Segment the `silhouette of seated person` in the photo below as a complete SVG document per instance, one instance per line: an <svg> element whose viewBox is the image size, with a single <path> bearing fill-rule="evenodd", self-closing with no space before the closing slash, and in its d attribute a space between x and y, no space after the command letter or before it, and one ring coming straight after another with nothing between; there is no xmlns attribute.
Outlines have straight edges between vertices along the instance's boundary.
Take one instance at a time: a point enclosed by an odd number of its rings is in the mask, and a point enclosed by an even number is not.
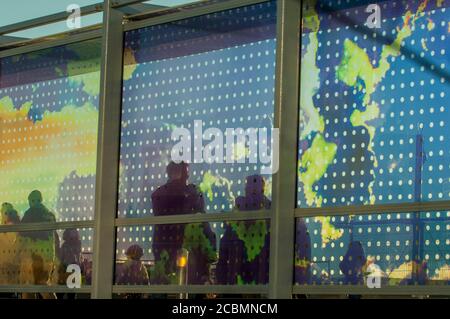
<svg viewBox="0 0 450 319"><path fill-rule="evenodd" d="M152 248L155 260L155 268L156 272L151 281L155 284L175 283L175 274L177 270L176 262L178 249L185 248L189 251L188 266L188 284L203 284L209 280L209 270L211 262L214 261L216 241L215 236L210 227L209 223L186 224L155 225L154 228ZM188 164L183 162L179 163L170 162L167 168L168 182L159 188L151 196L154 216L163 216L204 213L204 197L194 184L188 184Z"/></svg>
<svg viewBox="0 0 450 319"><path fill-rule="evenodd" d="M269 269L269 224L264 220L260 221L249 221L227 222L225 225L225 232L220 242L219 259L216 269L216 279L218 284L264 284L268 283ZM238 197L235 201L236 208L241 211L248 211L270 209L271 202L264 194L265 181L262 176L257 175L247 177L246 181L245 196Z"/></svg>
<svg viewBox="0 0 450 319"><path fill-rule="evenodd" d="M55 235L56 231L32 231L28 232L21 232L18 237L19 245L19 251L21 251L21 263L20 284L43 285L50 284L53 280L52 276L55 264ZM55 216L43 203L43 198L40 191L34 190L28 195L29 208L24 214L21 223L35 223L56 222ZM53 299L57 297L52 293L43 293L40 295L44 298ZM21 295L25 298L35 298L34 294L25 293Z"/></svg>
<svg viewBox="0 0 450 319"><path fill-rule="evenodd" d="M311 241L309 232L308 232L306 224L303 218L298 218L296 222L296 228L295 251L295 284L309 284L311 279Z"/></svg>
<svg viewBox="0 0 450 319"><path fill-rule="evenodd" d="M349 245L348 249L345 255L339 265L339 267L344 276L344 284L355 285L362 285L364 282L364 269L367 260L365 254L362 244L358 241L352 241Z"/></svg>

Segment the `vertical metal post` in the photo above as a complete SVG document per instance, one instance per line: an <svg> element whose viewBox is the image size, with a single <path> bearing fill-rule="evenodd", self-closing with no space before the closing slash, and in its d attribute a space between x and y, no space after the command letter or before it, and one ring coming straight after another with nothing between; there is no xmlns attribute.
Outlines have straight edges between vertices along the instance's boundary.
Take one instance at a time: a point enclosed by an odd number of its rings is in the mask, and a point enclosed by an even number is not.
<svg viewBox="0 0 450 319"><path fill-rule="evenodd" d="M95 206L95 224L93 266L92 298L112 298L113 279L115 262L115 223L117 204L120 134L121 104L123 61L123 14L119 11L112 8L112 0L105 0L104 5L101 73L99 114L99 134L98 141L96 191Z"/></svg>
<svg viewBox="0 0 450 319"><path fill-rule="evenodd" d="M188 285L188 278L189 256L189 252L187 249L183 248L177 252L177 263L178 283L181 287L182 286ZM188 299L188 294L186 293L180 293L179 295L179 299Z"/></svg>
<svg viewBox="0 0 450 319"><path fill-rule="evenodd" d="M421 212L419 211L414 213L413 214L412 224L413 230L412 257L413 264L412 279L414 284L419 284L420 280L420 268L423 261L423 223L421 219ZM422 202L422 175L424 160L424 146L423 148L424 141L422 133L416 134L416 148L415 179L415 191L414 189L415 196L414 198L415 202Z"/></svg>
<svg viewBox="0 0 450 319"><path fill-rule="evenodd" d="M298 128L299 108L300 42L301 7L301 0L278 0L277 9L277 53L275 107L275 125L279 130L280 141L279 154L279 171L274 175L273 190L273 198L274 210L271 222L269 297L287 299L292 297L294 257L295 220L296 192Z"/></svg>

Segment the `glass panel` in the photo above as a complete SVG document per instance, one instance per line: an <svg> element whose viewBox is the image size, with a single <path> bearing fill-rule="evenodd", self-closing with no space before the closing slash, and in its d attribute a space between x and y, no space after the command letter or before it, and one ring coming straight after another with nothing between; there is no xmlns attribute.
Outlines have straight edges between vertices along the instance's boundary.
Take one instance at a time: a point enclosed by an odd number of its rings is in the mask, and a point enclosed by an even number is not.
<svg viewBox="0 0 450 319"><path fill-rule="evenodd" d="M98 116L100 45L99 40L93 40L0 59L0 139L1 143L0 160L0 174L4 177L0 187L0 202L6 202L8 210L14 211L23 222L66 221L92 219L94 205Z"/></svg>
<svg viewBox="0 0 450 319"><path fill-rule="evenodd" d="M144 226L122 227L117 229L117 241L116 284L123 285L170 284L218 284L225 285L264 284L268 283L270 235L269 230L269 221L240 221L239 222L179 224Z"/></svg>
<svg viewBox="0 0 450 319"><path fill-rule="evenodd" d="M379 278L380 287L412 284L423 285L447 285L450 281L450 212L422 212L418 213L393 213L373 214L362 216L346 216L307 218L302 218L297 220L295 279L295 284L317 284L321 285L336 284L367 285L369 281L376 284L375 278Z"/></svg>
<svg viewBox="0 0 450 319"><path fill-rule="evenodd" d="M305 1L303 14L300 119L298 203L299 207L375 204L444 200L450 200L450 161L449 126L450 110L446 103L450 90L448 78L448 2L438 1L376 1L370 6L357 1L341 1L335 2L319 1ZM383 19L375 20L380 12Z"/></svg>
<svg viewBox="0 0 450 319"><path fill-rule="evenodd" d="M69 275L76 274L79 269L81 287L91 284L92 262L93 229L72 229L53 231L41 231L0 233L0 285L58 285L69 286L75 282ZM35 297L30 294L22 294L23 298ZM2 213L3 219L9 215ZM73 269L69 268L70 264Z"/></svg>
<svg viewBox="0 0 450 319"><path fill-rule="evenodd" d="M125 36L125 57L120 161L119 217L142 217L148 215L182 214L200 212L227 212L232 210L236 203L247 199L247 210L267 208L271 192L271 148L274 102L276 12L275 1L263 3L127 32ZM181 158L174 159L172 151L183 149ZM261 154L265 151L269 156L266 162ZM188 165L175 165L172 160L178 163L182 160ZM183 205L177 197L187 197ZM230 133L228 139L224 138L228 128ZM249 203L254 192L254 203ZM182 142L187 143L186 148L180 146ZM159 200L155 208L155 197Z"/></svg>
<svg viewBox="0 0 450 319"><path fill-rule="evenodd" d="M112 298L115 299L176 299L184 298L191 299L197 299L195 300L204 299L228 299L232 298L247 299L267 299L267 295L255 294L242 294L238 292L234 292L231 294L220 294L216 293L200 294L160 294L152 293L154 294L142 293L123 293L113 294Z"/></svg>

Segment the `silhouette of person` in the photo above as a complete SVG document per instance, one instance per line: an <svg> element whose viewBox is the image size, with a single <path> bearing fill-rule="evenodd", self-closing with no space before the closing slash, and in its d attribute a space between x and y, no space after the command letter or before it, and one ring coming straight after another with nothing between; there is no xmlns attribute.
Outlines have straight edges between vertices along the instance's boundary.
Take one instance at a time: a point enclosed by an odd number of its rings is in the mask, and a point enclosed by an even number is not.
<svg viewBox="0 0 450 319"><path fill-rule="evenodd" d="M348 249L343 259L340 263L339 266L344 276L344 283L354 285L363 284L364 275L363 273L363 269L366 264L366 258L362 244L358 241L352 241L349 245Z"/></svg>
<svg viewBox="0 0 450 319"><path fill-rule="evenodd" d="M219 259L216 269L216 279L219 284L264 284L268 282L269 270L269 247L270 245L269 226L266 221L241 221L226 223L224 234L220 242ZM262 176L256 175L246 177L246 181L245 196L236 197L235 204L236 208L241 211L246 211L266 209L270 209L271 202L264 194L265 181Z"/></svg>
<svg viewBox="0 0 450 319"><path fill-rule="evenodd" d="M20 284L43 285L50 284L53 278L55 262L55 231L34 231L32 232L23 232L19 234L18 238L21 255L21 263ZM24 214L21 223L35 223L56 222L55 216L43 203L43 198L40 191L34 190L28 195L29 208ZM46 299L55 299L56 295L52 293L41 293L42 297ZM33 294L23 293L22 298L32 298L37 297Z"/></svg>
<svg viewBox="0 0 450 319"><path fill-rule="evenodd" d="M295 250L296 254L295 275L295 284L309 284L311 277L311 263L311 241L309 233L305 222L303 218L298 218L296 222L296 233Z"/></svg>
<svg viewBox="0 0 450 319"><path fill-rule="evenodd" d="M209 278L209 270L212 256L215 256L215 236L210 227L209 223L199 223L186 225L182 224L172 225L154 225L153 242L152 248L155 260L155 268L159 273L152 277L152 283L159 284L166 284L174 280L177 269L176 263L177 253L181 248L185 248L189 250L188 269L188 284L204 284ZM182 162L178 164L172 161L167 167L168 180L166 184L160 187L151 195L154 216L162 216L204 213L204 200L202 194L194 184L188 184L188 164Z"/></svg>
<svg viewBox="0 0 450 319"><path fill-rule="evenodd" d="M20 268L15 251L17 251L16 246L17 232L8 232L6 233L0 233L0 284L8 285L18 284ZM1 206L1 225L8 225L17 224L20 222L20 218L16 209L9 203L3 203ZM3 297L12 297L12 294L2 294Z"/></svg>
<svg viewBox="0 0 450 319"><path fill-rule="evenodd" d="M127 261L119 267L116 276L116 284L121 285L149 285L149 278L147 270L141 259L143 255L143 249L139 245L135 244L129 247L126 251Z"/></svg>
<svg viewBox="0 0 450 319"><path fill-rule="evenodd" d="M63 233L63 242L59 250L58 284L62 285L66 285L68 276L71 275L67 271L67 267L72 264L75 264L81 267L81 248L82 244L80 238L79 232L75 229L66 229ZM73 299L75 296L75 294L61 294L57 297L63 299L61 298L67 297L67 299Z"/></svg>
<svg viewBox="0 0 450 319"><path fill-rule="evenodd" d="M81 259L81 268L85 278L85 284L87 285L91 285L92 281L92 260L89 259L85 257Z"/></svg>
<svg viewBox="0 0 450 319"><path fill-rule="evenodd" d="M44 206L43 202L43 198L41 192L36 189L29 194L28 199L29 204L30 208L25 212L23 217L21 221L23 223L37 223L52 222L56 222L55 216L48 208ZM22 232L20 236L30 238L36 240L45 240L54 239L54 231L37 231L33 232Z"/></svg>
<svg viewBox="0 0 450 319"><path fill-rule="evenodd" d="M80 238L78 230L74 229L66 229L63 233L63 243L60 250L60 261L61 265L67 266L71 264L75 264L80 265L81 261L81 248L82 244Z"/></svg>
<svg viewBox="0 0 450 319"><path fill-rule="evenodd" d="M12 204L8 203L3 203L1 207L1 223L4 225L9 225L16 224L20 223L20 218L18 212L14 208Z"/></svg>

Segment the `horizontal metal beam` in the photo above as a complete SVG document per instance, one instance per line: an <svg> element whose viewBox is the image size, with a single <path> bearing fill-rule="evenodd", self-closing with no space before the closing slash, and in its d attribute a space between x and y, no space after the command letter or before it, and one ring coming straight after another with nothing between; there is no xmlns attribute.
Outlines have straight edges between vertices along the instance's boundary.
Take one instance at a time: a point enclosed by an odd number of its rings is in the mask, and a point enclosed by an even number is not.
<svg viewBox="0 0 450 319"><path fill-rule="evenodd" d="M63 11L57 13L24 21L0 27L0 35L16 32L45 25L62 21L66 20L72 13L67 11ZM80 12L81 16L87 15L103 11L103 4L101 3L85 6L80 8Z"/></svg>
<svg viewBox="0 0 450 319"><path fill-rule="evenodd" d="M111 7L117 9L125 6L129 6L135 4L141 3L148 0L115 0L113 1L112 2Z"/></svg>
<svg viewBox="0 0 450 319"><path fill-rule="evenodd" d="M40 50L64 45L83 41L97 38L101 37L101 29L94 30L88 31L82 33L76 34L65 33L54 36L57 39L45 41L45 39L36 39L28 40L23 43L18 43L20 46L9 49L5 49L0 52L0 58L21 54L27 53ZM61 36L61 39L56 37ZM0 50L3 48L0 45Z"/></svg>
<svg viewBox="0 0 450 319"><path fill-rule="evenodd" d="M23 41L26 41L30 39L21 37L7 36L1 36L0 34L0 45L3 45L8 44L15 43Z"/></svg>
<svg viewBox="0 0 450 319"><path fill-rule="evenodd" d="M14 293L71 293L90 293L91 289L91 286L84 286L80 288L76 288L72 289L66 286L58 285L51 286L47 285L0 285L0 292L5 293L3 292Z"/></svg>
<svg viewBox="0 0 450 319"><path fill-rule="evenodd" d="M172 294L185 293L198 293L203 294L212 293L235 294L264 294L268 293L268 285L183 285L158 285L142 286L120 285L113 285L113 293L156 293L167 294L174 293Z"/></svg>
<svg viewBox="0 0 450 319"><path fill-rule="evenodd" d="M295 217L307 217L330 216L355 215L363 215L377 213L396 213L419 212L444 211L450 211L450 201L435 201L431 202L420 202L410 203L388 204L353 206L324 207L310 208L297 208L295 211Z"/></svg>
<svg viewBox="0 0 450 319"><path fill-rule="evenodd" d="M72 13L66 11L62 11L57 13L52 14L32 19L15 23L0 27L0 35L12 33L46 25L67 20ZM139 3L146 0L124 0L122 1L117 1L111 6L115 8L119 8L124 14L131 15L143 13L147 11L160 10L166 9L168 7L157 5ZM96 4L80 7L80 15L83 16L101 12L103 11L103 2L101 2Z"/></svg>
<svg viewBox="0 0 450 319"><path fill-rule="evenodd" d="M130 15L143 14L150 12L158 11L167 9L168 7L164 6L148 4L144 4L138 3L139 4L135 4L119 8L118 10L122 12L126 15Z"/></svg>
<svg viewBox="0 0 450 319"><path fill-rule="evenodd" d="M66 222L44 223L22 223L11 225L0 225L0 233L21 232L40 231L57 230L77 228L94 228L94 221L90 220L85 221L74 221Z"/></svg>
<svg viewBox="0 0 450 319"><path fill-rule="evenodd" d="M192 10L180 10L187 5L184 5L156 11L154 12L169 10L168 14L144 20L132 21L124 25L124 30L128 31L145 27L155 25L171 22L194 17L213 13L231 9L250 5L269 1L267 0L230 0L228 1L215 3L202 7L198 7ZM171 13L172 11L177 9L181 9L177 12ZM132 20L134 16L126 17Z"/></svg>
<svg viewBox="0 0 450 319"><path fill-rule="evenodd" d="M172 224L185 224L190 223L213 222L238 221L245 220L262 220L271 218L272 214L271 210L264 210L262 211L249 211L241 212L219 213L191 214L166 216L151 216L140 218L120 218L116 219L115 224L116 227L147 225Z"/></svg>
<svg viewBox="0 0 450 319"><path fill-rule="evenodd" d="M428 296L426 295L435 296L446 296L450 295L450 286L446 285L435 285L413 286L390 286L371 289L365 286L339 285L325 285L321 286L307 285L298 285L293 287L293 294L320 295L375 295L384 296L388 295L395 296Z"/></svg>

